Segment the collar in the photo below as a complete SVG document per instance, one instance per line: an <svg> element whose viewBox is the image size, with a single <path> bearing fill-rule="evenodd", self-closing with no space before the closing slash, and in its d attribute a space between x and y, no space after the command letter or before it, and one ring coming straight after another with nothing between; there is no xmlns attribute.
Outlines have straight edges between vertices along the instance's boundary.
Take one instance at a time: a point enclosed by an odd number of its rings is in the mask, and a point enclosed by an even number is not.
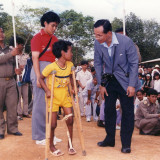
<svg viewBox="0 0 160 160"><path fill-rule="evenodd" d="M2 50L4 50L10 47L6 45L5 45L3 49L0 45L0 49Z"/></svg>
<svg viewBox="0 0 160 160"><path fill-rule="evenodd" d="M44 36L42 35L46 35L50 37L52 37L43 30L45 29L41 29L40 32L41 35Z"/></svg>
<svg viewBox="0 0 160 160"><path fill-rule="evenodd" d="M150 103L149 99L147 97L148 106L151 106L152 104L152 106L156 104L157 103Z"/></svg>
<svg viewBox="0 0 160 160"><path fill-rule="evenodd" d="M109 48L113 47L114 44L119 44L118 40L115 33L113 31L112 34L112 41L110 46L108 46L106 42L102 43L103 46L107 48Z"/></svg>

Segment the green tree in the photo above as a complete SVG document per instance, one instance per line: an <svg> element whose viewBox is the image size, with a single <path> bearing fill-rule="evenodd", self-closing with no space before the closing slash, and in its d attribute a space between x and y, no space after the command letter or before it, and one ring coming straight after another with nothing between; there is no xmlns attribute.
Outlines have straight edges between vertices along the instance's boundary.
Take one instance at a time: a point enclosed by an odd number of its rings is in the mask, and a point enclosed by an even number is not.
<svg viewBox="0 0 160 160"><path fill-rule="evenodd" d="M123 22L122 19L120 19L115 17L112 22L112 30L115 31L117 29L122 27L123 26Z"/></svg>
<svg viewBox="0 0 160 160"><path fill-rule="evenodd" d="M5 33L5 38L6 36L5 41L8 45L9 41L9 40L13 34L12 23L12 18L9 14L4 12L0 12L0 26L4 29Z"/></svg>
<svg viewBox="0 0 160 160"><path fill-rule="evenodd" d="M145 55L143 55L144 59L144 60L148 60L156 58L159 58L160 56L160 47L158 43L158 42L160 38L160 26L156 21L152 20L146 20L148 21L144 21L144 38L145 44L144 51Z"/></svg>
<svg viewBox="0 0 160 160"><path fill-rule="evenodd" d="M93 45L93 39L94 41L93 32L93 23L94 25L93 17L87 16L83 16L82 13L78 13L73 10L69 10L65 11L60 14L61 22L56 33L58 37L59 38L68 40L74 43L73 52L73 59L74 63L78 63L82 60L84 55L86 54L88 50L92 49Z"/></svg>
<svg viewBox="0 0 160 160"><path fill-rule="evenodd" d="M39 32L40 28L41 28L40 21L41 16L46 12L49 11L49 8L43 8L45 7L40 8L36 8L34 9L28 6L22 6L20 10L19 9L20 13L20 14L17 15L17 24L16 26L17 30L17 34L25 39L25 44L27 52L30 52L30 41L35 33Z"/></svg>
<svg viewBox="0 0 160 160"><path fill-rule="evenodd" d="M142 58L142 61L149 60L160 57L160 47L157 42L159 41L160 37L160 25L156 22L154 20L150 20L144 21L138 17L133 13L130 13L130 14L126 16L126 27L128 34L128 35L138 46L139 47ZM113 27L113 31L114 30L118 28L123 27L122 20L115 17L112 23Z"/></svg>

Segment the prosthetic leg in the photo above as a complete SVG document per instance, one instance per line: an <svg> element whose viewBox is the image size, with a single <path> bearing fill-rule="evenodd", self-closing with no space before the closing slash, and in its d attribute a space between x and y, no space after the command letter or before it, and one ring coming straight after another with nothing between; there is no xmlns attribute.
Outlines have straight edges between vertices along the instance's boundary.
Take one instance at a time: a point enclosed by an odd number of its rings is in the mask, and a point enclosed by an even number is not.
<svg viewBox="0 0 160 160"><path fill-rule="evenodd" d="M70 82L69 84L69 88L71 96L73 106L75 119L76 121L78 132L80 140L82 151L82 155L85 156L86 156L86 154L84 142L84 138L82 126L81 121L80 111L78 98L77 89L75 75L75 67L72 67L72 76L74 85L74 89L75 93L76 103L75 103L73 95L72 91L71 93L72 87Z"/></svg>
<svg viewBox="0 0 160 160"><path fill-rule="evenodd" d="M67 135L69 143L69 150L70 154L73 154L71 155L76 154L76 152L72 145L71 139L68 128L67 126ZM69 117L73 116L72 112L71 114L65 116L62 120L62 121L66 120L67 121ZM73 153L71 151L72 149Z"/></svg>
<svg viewBox="0 0 160 160"><path fill-rule="evenodd" d="M46 98L46 138L45 153L45 160L48 160L48 152L50 144L49 140L50 141L51 126L52 112L53 98L53 94L54 82L56 71L54 71L50 74L52 74L52 80L51 91L50 110L48 113L48 98ZM46 84L48 88L48 82L49 84L48 80L49 82L49 77L46 78Z"/></svg>

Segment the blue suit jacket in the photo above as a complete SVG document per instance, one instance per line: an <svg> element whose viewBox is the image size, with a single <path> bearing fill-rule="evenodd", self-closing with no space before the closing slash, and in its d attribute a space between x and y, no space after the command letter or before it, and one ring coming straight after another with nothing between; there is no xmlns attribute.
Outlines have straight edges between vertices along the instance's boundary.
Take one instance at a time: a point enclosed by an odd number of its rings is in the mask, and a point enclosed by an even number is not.
<svg viewBox="0 0 160 160"><path fill-rule="evenodd" d="M140 85L138 77L138 58L137 51L133 42L129 37L120 34L116 34L117 39L119 43L120 44L113 45L112 54L112 58L114 53L115 54L113 70L113 73L116 78L125 91L127 90L128 86L132 86L133 87L137 90L139 89ZM112 75L112 63L108 54L108 49L101 44L96 40L95 39L94 50L95 48L94 59L94 64L96 72L98 83L99 84L101 84L101 75L104 73L111 73ZM124 71L129 73L129 77L126 77ZM119 64L123 69L123 70L117 65Z"/></svg>

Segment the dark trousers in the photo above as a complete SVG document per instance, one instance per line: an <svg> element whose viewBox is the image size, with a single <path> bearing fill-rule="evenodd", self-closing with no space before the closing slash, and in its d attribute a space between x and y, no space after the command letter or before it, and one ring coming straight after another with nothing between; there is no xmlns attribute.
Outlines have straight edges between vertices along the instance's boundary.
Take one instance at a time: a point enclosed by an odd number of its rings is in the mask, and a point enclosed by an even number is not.
<svg viewBox="0 0 160 160"><path fill-rule="evenodd" d="M106 87L108 94L108 96L105 96L105 107L104 111L105 115L105 128L107 135L105 139L105 141L109 142L110 143L115 142L116 124L116 101L119 97L122 110L121 130L120 133L122 145L124 147L130 147L131 143L132 134L134 129L134 97L129 97L126 95L126 91L124 90L116 79L117 78L113 78L109 83L107 87Z"/></svg>

